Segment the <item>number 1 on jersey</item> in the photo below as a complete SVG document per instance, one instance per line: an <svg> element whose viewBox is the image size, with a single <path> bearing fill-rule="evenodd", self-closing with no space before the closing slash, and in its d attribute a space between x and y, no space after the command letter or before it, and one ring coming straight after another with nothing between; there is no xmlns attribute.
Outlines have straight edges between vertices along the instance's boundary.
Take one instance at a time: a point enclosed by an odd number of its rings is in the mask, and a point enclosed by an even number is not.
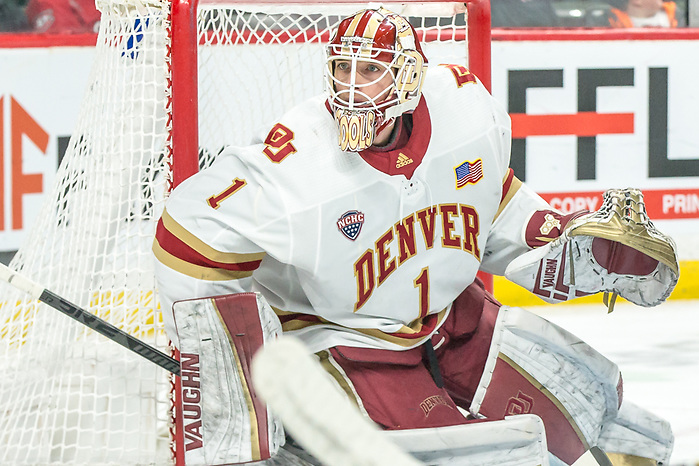
<svg viewBox="0 0 699 466"><path fill-rule="evenodd" d="M208 203L212 208L217 209L220 207L220 203L232 195L246 185L246 181L243 179L236 178L233 183L220 193L209 198L207 200Z"/></svg>
<svg viewBox="0 0 699 466"><path fill-rule="evenodd" d="M429 308L429 276L428 267L424 267L418 276L414 281L414 287L418 288L419 294L419 299L420 317L424 317L428 314Z"/></svg>

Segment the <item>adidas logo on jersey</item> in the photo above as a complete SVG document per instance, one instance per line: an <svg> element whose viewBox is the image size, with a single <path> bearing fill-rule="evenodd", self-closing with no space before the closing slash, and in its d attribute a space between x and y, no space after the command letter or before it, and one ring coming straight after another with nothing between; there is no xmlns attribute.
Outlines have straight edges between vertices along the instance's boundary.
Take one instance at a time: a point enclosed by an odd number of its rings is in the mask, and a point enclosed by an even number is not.
<svg viewBox="0 0 699 466"><path fill-rule="evenodd" d="M396 169L401 168L412 163L413 163L413 159L409 158L409 157L402 153L399 153L399 155L396 164Z"/></svg>

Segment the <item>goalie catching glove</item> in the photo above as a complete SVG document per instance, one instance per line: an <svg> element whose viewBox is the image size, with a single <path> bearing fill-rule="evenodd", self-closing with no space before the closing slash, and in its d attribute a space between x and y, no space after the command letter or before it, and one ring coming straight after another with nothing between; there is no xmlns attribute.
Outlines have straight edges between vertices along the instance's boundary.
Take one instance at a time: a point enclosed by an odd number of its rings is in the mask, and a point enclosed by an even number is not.
<svg viewBox="0 0 699 466"><path fill-rule="evenodd" d="M603 204L597 212L586 214L573 219L565 227L560 236L544 246L537 248L518 257L509 264L505 272L506 278L524 287L548 302L554 303L602 291L613 295L609 303L605 293L605 302L612 311L616 294L638 305L648 307L660 304L670 295L679 277L679 268L674 241L654 227L647 215L641 191L634 189L612 189L604 193Z"/></svg>

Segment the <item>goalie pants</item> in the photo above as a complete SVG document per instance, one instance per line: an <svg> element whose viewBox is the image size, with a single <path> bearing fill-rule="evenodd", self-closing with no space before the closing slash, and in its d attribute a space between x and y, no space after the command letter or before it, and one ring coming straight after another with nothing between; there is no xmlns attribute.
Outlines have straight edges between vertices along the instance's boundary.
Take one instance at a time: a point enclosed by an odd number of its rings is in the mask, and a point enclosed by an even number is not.
<svg viewBox="0 0 699 466"><path fill-rule="evenodd" d="M517 308L504 307L485 291L481 283L475 282L456 299L444 324L431 338L434 357L430 357L431 349L425 345L405 351L394 351L338 346L319 353L321 363L358 407L377 424L388 430L430 428L500 419L510 415L533 413L544 421L549 452L567 464L571 464L591 447L597 445L609 452L610 447L624 453L667 461L672 447L672 435L666 422L632 405L635 414L622 422L633 440L622 445L604 445L604 433L612 429L617 433L622 394L621 376L616 365L566 331L535 315ZM435 358L439 369L438 376L434 371Z"/></svg>
<svg viewBox="0 0 699 466"><path fill-rule="evenodd" d="M404 351L396 351L338 346L319 353L321 363L350 397L371 419L386 429L406 429L438 427L465 423L467 419L456 406L467 408L474 396L486 362L497 316L500 305L479 286L472 285L455 301L451 312L440 329L432 338L432 344L439 362L439 369L444 381L444 387L438 387L431 372L423 346Z"/></svg>

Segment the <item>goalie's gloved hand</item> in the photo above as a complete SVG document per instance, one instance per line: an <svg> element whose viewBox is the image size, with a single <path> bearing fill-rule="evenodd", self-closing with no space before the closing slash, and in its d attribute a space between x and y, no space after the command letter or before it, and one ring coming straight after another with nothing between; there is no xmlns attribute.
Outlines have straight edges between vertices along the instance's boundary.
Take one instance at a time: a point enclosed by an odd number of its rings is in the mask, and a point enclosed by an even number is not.
<svg viewBox="0 0 699 466"><path fill-rule="evenodd" d="M548 302L561 302L578 296L600 292L611 293L614 299L617 294L636 304L647 307L659 304L665 300L674 288L679 277L679 268L674 240L657 230L647 216L642 193L636 189L614 189L605 192L602 207L596 212L580 216L571 220L558 238L513 260L506 269L505 276L512 281L530 290ZM614 300L609 305L611 310Z"/></svg>

